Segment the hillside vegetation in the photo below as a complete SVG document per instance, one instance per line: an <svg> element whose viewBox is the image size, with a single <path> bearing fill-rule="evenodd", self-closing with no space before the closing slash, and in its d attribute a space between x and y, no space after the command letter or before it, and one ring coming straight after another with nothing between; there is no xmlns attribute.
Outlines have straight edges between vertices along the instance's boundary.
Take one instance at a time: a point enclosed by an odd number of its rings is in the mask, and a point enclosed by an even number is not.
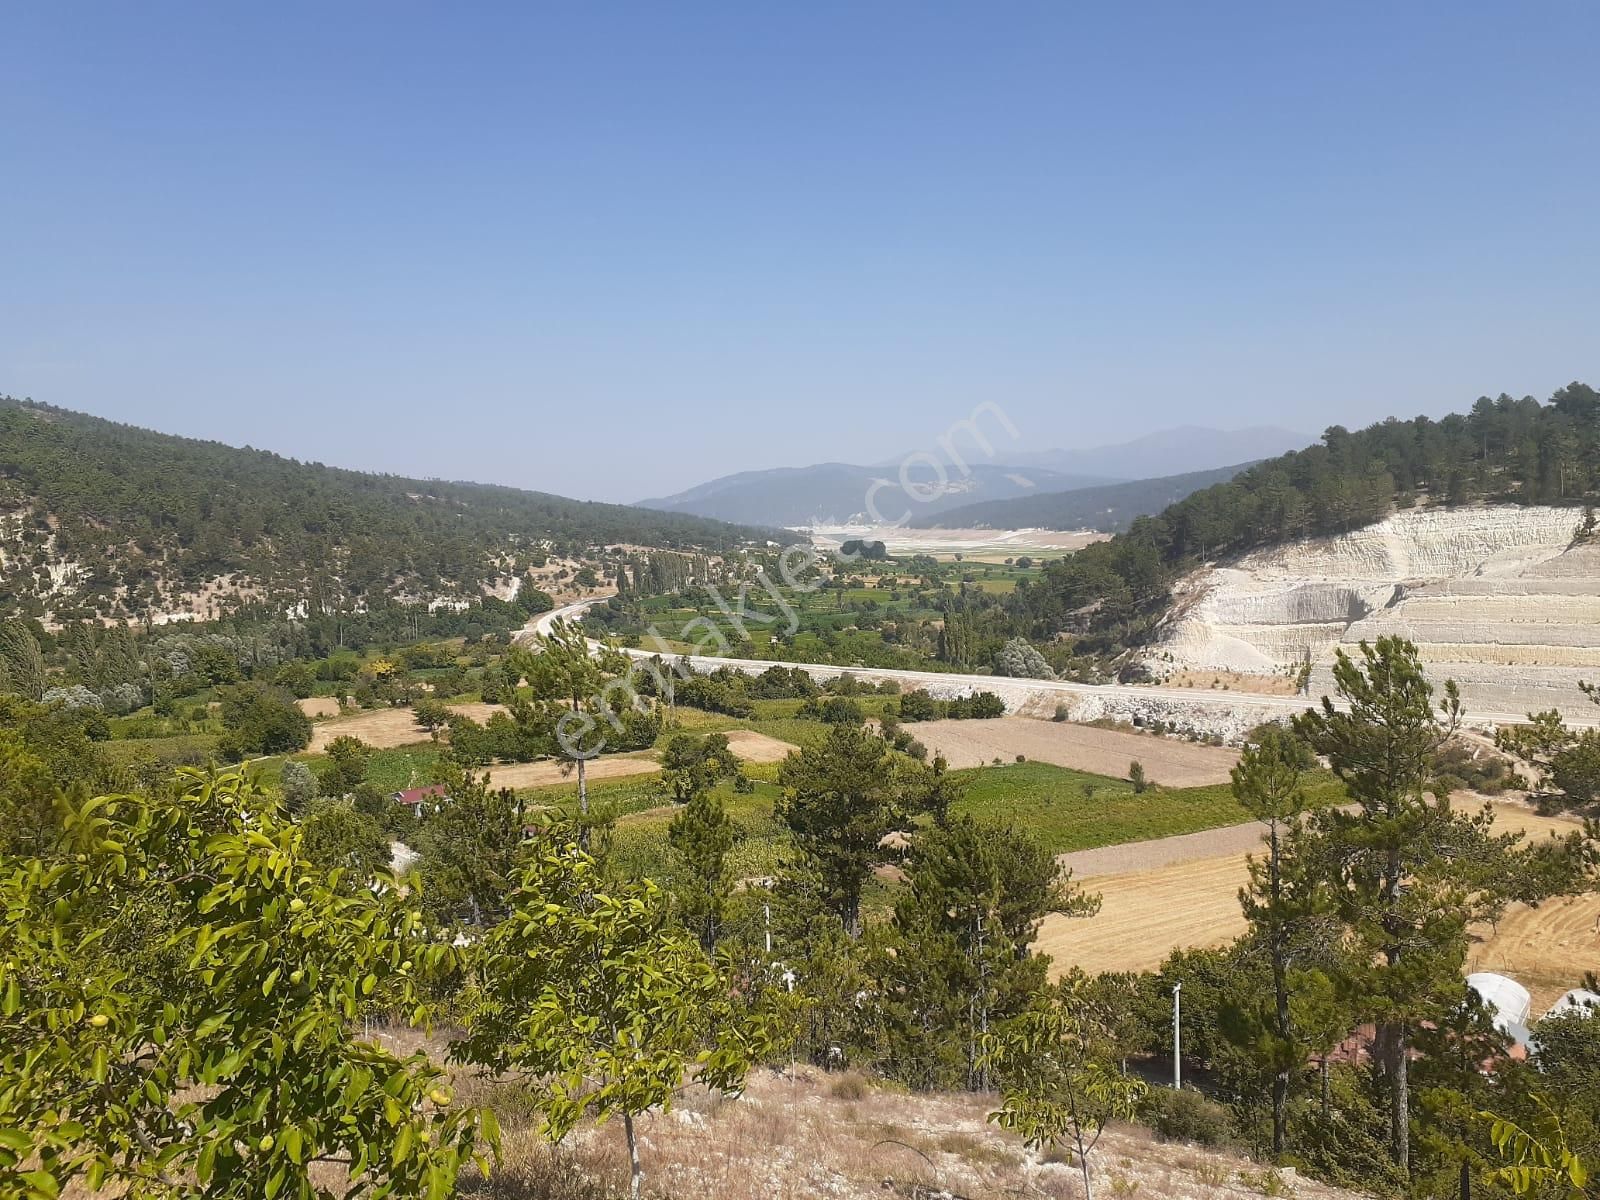
<svg viewBox="0 0 1600 1200"><path fill-rule="evenodd" d="M587 547L617 542L718 552L773 533L694 517L570 499L512 488L416 479L340 469L216 443L170 436L13 398L0 400L0 606L31 615L139 616L215 581L315 604L331 592L351 600L446 591L470 596L517 575L516 564L542 552L575 554Z"/></svg>
<svg viewBox="0 0 1600 1200"><path fill-rule="evenodd" d="M1532 398L1480 399L1468 414L1385 421L1355 432L1334 425L1320 444L1253 466L1228 481L1200 490L1152 517L1138 519L1127 532L1047 565L1038 583L1020 582L1009 602L1010 613L1032 636L1049 637L1068 629L1090 636L1085 649L1111 650L1137 641L1166 608L1172 582L1191 565L1298 538L1347 532L1382 519L1398 506L1495 502L1586 505L1600 496L1600 392L1575 382L1544 403Z"/></svg>

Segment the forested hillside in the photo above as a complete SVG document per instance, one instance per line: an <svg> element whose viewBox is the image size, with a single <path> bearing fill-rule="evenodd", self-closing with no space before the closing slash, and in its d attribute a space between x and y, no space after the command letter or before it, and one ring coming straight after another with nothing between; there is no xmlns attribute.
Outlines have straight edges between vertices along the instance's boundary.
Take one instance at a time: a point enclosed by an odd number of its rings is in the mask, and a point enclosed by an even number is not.
<svg viewBox="0 0 1600 1200"><path fill-rule="evenodd" d="M1137 520L1127 532L1048 565L1039 583L1019 585L1009 603L1012 615L1031 636L1050 637L1066 629L1088 634L1084 649L1110 650L1133 642L1162 612L1174 578L1193 564L1292 539L1348 531L1379 520L1397 506L1494 502L1582 505L1600 499L1600 392L1574 382L1543 403L1533 398L1481 398L1468 414L1385 421L1355 432L1336 426L1326 430L1322 443L1251 467L1230 480L1197 492L1154 516Z"/></svg>
<svg viewBox="0 0 1600 1200"><path fill-rule="evenodd" d="M1019 529L1039 528L1062 530L1090 529L1113 533L1128 528L1137 517L1157 512L1199 490L1230 479L1246 469L1247 463L1214 469L959 506L933 515L922 515L911 523L914 527L959 529L968 528Z"/></svg>
<svg viewBox="0 0 1600 1200"><path fill-rule="evenodd" d="M575 557L588 547L619 543L718 552L778 533L618 505L583 502L514 488L410 479L304 463L262 451L174 437L13 398L0 401L0 605L35 616L142 616L206 587L249 596L315 604L333 593L350 603L391 596L476 595L516 580L527 563L551 555Z"/></svg>

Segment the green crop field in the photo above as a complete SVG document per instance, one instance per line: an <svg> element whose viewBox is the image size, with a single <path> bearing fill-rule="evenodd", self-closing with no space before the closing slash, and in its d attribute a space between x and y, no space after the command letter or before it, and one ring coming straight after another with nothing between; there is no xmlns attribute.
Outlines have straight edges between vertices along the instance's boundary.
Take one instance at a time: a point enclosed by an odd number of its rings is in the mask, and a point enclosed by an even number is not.
<svg viewBox="0 0 1600 1200"><path fill-rule="evenodd" d="M1201 831L1250 821L1225 784L1183 788L1154 787L1137 794L1127 782L1047 764L1030 762L961 770L951 773L967 787L955 810L985 822L1010 825L1033 835L1055 852L1062 853ZM1313 806L1340 802L1345 798L1342 786L1324 774L1308 775L1306 791Z"/></svg>

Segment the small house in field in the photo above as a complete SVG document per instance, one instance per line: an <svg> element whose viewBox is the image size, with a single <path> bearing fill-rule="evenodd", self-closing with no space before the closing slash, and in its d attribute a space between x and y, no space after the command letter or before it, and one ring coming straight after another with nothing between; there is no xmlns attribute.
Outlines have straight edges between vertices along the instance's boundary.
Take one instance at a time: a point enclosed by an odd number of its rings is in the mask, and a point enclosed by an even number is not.
<svg viewBox="0 0 1600 1200"><path fill-rule="evenodd" d="M435 811L441 804L448 803L450 799L445 785L436 784L405 789L391 793L391 798L397 803L411 810L417 819L422 819L430 811Z"/></svg>

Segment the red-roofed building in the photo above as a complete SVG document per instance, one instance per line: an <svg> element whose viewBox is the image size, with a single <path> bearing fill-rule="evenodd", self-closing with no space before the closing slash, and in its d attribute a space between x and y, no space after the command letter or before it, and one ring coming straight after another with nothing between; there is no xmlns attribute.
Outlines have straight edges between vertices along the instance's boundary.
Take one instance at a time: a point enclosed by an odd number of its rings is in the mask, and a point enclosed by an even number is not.
<svg viewBox="0 0 1600 1200"><path fill-rule="evenodd" d="M437 784L410 788L394 792L391 797L395 802L412 810L418 819L425 816L430 807L434 808L450 799L445 785Z"/></svg>

